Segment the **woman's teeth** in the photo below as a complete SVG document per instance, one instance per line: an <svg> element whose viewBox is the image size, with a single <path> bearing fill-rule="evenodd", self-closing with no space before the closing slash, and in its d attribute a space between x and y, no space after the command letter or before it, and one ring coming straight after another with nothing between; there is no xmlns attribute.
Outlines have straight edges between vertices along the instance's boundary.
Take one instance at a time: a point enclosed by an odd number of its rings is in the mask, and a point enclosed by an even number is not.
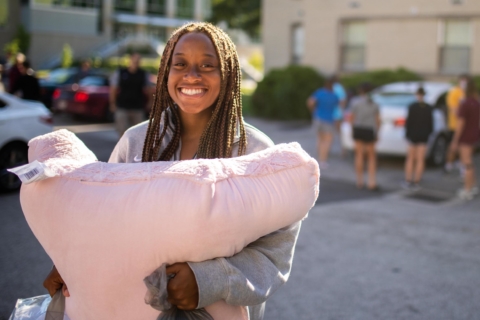
<svg viewBox="0 0 480 320"><path fill-rule="evenodd" d="M203 89L191 89L181 88L181 92L184 94L189 95L194 95L201 94L203 91Z"/></svg>

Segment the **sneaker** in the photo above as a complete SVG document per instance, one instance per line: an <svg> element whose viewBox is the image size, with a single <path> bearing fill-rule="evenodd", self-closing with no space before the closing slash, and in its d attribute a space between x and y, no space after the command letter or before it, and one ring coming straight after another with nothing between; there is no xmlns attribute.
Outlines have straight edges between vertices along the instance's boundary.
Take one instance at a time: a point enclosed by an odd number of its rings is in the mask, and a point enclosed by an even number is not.
<svg viewBox="0 0 480 320"><path fill-rule="evenodd" d="M411 190L411 189L413 185L411 182L406 181L402 181L400 185L401 185L401 187L405 190Z"/></svg>
<svg viewBox="0 0 480 320"><path fill-rule="evenodd" d="M472 200L474 196L474 192L473 194L472 190L469 191L462 188L457 193L458 197L462 200Z"/></svg>
<svg viewBox="0 0 480 320"><path fill-rule="evenodd" d="M479 194L479 190L478 186L474 186L474 188L473 186L470 192L474 195L474 196Z"/></svg>
<svg viewBox="0 0 480 320"><path fill-rule="evenodd" d="M410 190L415 191L419 191L421 188L419 184L417 183L411 183L411 185Z"/></svg>
<svg viewBox="0 0 480 320"><path fill-rule="evenodd" d="M453 165L451 163L447 163L446 165L445 163L444 169L444 173L448 174L452 172L453 170Z"/></svg>

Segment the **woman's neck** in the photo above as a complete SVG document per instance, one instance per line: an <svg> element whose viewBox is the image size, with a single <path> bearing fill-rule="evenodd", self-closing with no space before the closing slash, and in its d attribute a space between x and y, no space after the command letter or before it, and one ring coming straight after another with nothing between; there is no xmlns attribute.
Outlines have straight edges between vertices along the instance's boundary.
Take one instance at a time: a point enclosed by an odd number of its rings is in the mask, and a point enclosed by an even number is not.
<svg viewBox="0 0 480 320"><path fill-rule="evenodd" d="M179 114L181 123L181 134L182 138L191 139L199 139L207 126L211 118L212 114L212 110L213 109L209 108L198 114L191 114L185 113L179 110Z"/></svg>

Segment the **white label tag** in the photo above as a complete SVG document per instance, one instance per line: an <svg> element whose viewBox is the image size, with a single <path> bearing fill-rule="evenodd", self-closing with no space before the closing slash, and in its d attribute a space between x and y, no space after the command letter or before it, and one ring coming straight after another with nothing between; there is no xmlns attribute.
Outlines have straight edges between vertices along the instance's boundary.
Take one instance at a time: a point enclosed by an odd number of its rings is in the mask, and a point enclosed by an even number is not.
<svg viewBox="0 0 480 320"><path fill-rule="evenodd" d="M31 163L21 166L15 168L7 169L8 171L13 173L17 175L22 182L23 183L28 184L36 181L40 181L54 176L54 175L50 173L47 167L42 163L36 160Z"/></svg>

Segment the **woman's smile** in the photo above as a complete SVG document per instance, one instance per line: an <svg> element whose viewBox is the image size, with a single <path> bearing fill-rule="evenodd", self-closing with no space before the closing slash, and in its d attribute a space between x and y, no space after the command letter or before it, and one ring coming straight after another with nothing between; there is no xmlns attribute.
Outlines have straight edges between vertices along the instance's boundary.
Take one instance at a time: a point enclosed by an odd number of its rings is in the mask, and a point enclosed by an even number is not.
<svg viewBox="0 0 480 320"><path fill-rule="evenodd" d="M199 98L203 97L207 93L207 89L201 88L191 88L182 87L178 88L178 90L182 96L184 96L187 98Z"/></svg>

